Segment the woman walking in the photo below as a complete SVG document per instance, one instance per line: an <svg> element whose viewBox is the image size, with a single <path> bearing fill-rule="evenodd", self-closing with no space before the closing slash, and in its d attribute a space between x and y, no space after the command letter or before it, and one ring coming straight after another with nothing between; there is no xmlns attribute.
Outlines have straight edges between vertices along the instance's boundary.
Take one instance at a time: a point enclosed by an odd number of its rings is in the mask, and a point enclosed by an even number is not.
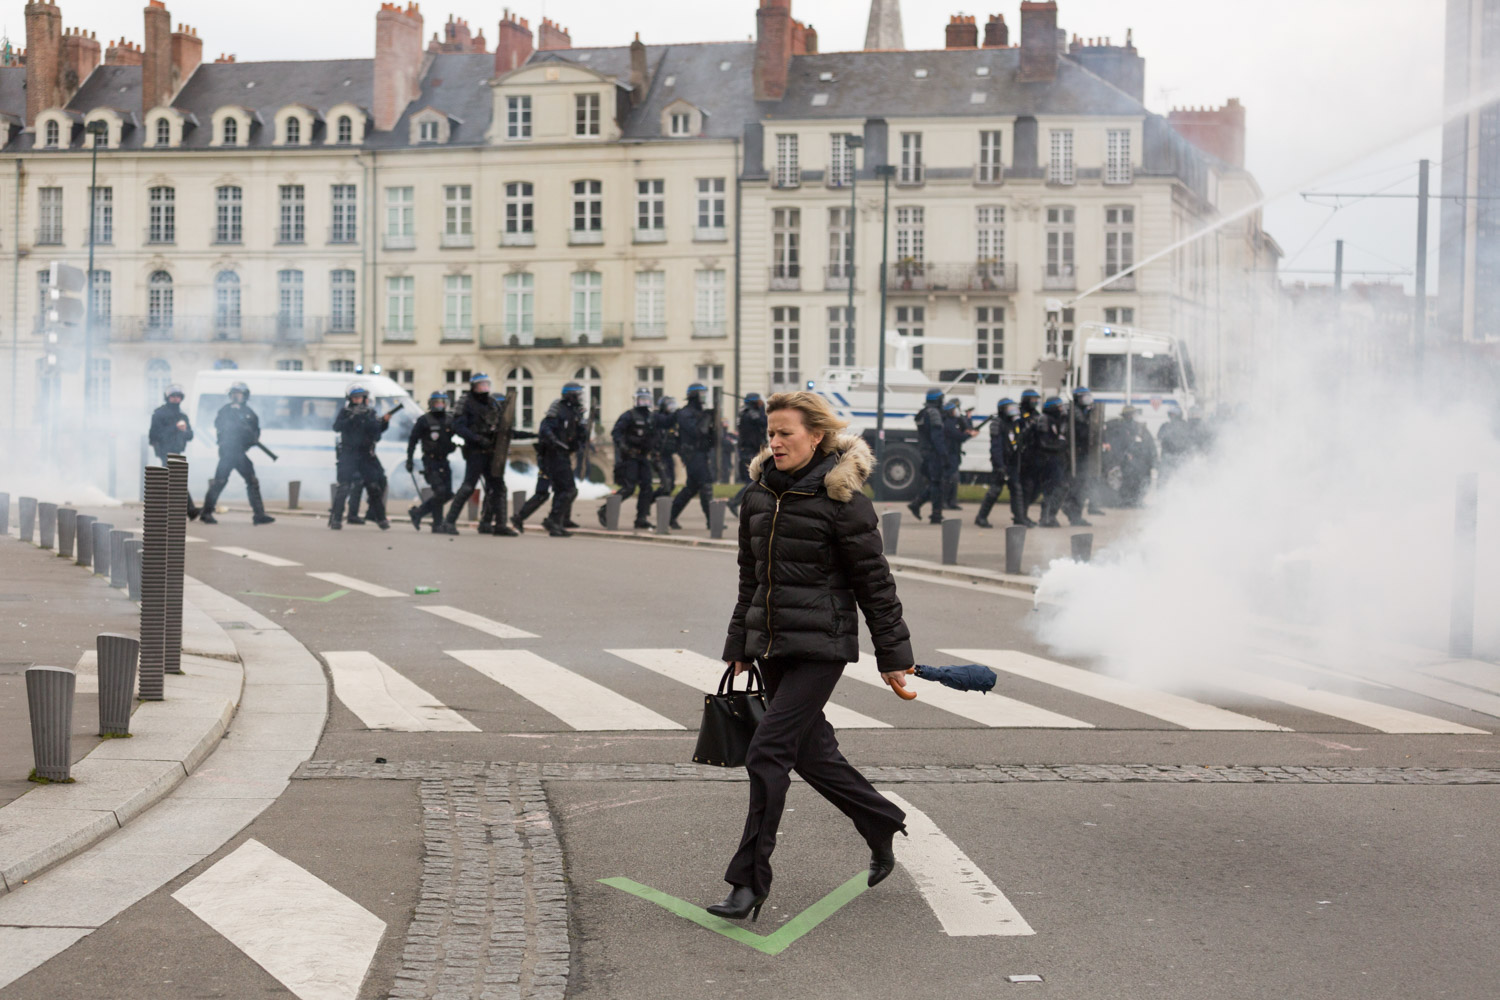
<svg viewBox="0 0 1500 1000"><path fill-rule="evenodd" d="M863 613L874 643L878 666L888 683L900 687L913 659L902 610L881 544L874 506L861 490L875 463L867 445L857 436L838 434L845 425L814 392L773 394L766 403L768 444L749 466L751 484L743 495L739 536L739 592L722 657L740 674L758 660L770 702L747 750L750 802L742 839L724 877L733 888L726 900L707 909L727 918L757 917L772 882L770 860L793 769L850 819L872 850L868 884L874 887L894 869L893 838L904 830L904 812L884 797L840 754L834 731L822 712L845 666L859 656L856 608Z"/></svg>

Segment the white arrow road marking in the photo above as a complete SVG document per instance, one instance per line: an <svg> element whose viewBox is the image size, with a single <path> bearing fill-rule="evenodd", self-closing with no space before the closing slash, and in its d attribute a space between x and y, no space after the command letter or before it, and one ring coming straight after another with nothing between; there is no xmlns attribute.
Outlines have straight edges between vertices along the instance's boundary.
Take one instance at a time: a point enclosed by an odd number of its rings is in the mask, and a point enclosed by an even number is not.
<svg viewBox="0 0 1500 1000"><path fill-rule="evenodd" d="M308 576L331 583L337 586L369 595L374 597L387 598L404 596L401 592L337 573L325 572L308 572Z"/></svg>
<svg viewBox="0 0 1500 1000"><path fill-rule="evenodd" d="M363 651L334 651L321 654L329 666L337 696L368 728L409 732L439 731L444 732L480 732L479 728L457 713L444 706L432 695L409 680L369 652Z"/></svg>
<svg viewBox="0 0 1500 1000"><path fill-rule="evenodd" d="M1065 716L995 693L961 692L908 676L906 684L918 693L918 701L989 727L1000 728L1094 728L1092 724ZM877 668L875 657L862 653L858 661L845 670L844 677L877 686L890 693Z"/></svg>
<svg viewBox="0 0 1500 1000"><path fill-rule="evenodd" d="M895 853L900 864L913 879L928 905L948 936L1032 936L1035 932L990 878L925 814L894 792L882 791L883 795L905 810L909 837L895 836Z"/></svg>
<svg viewBox="0 0 1500 1000"><path fill-rule="evenodd" d="M446 654L464 663L556 717L573 729L585 731L684 730L683 726L595 682L526 650L447 650Z"/></svg>
<svg viewBox="0 0 1500 1000"><path fill-rule="evenodd" d="M251 560L273 567L292 567L301 566L302 563L276 556L258 552L253 550L232 546L214 546L213 550L234 556Z"/></svg>
<svg viewBox="0 0 1500 1000"><path fill-rule="evenodd" d="M385 922L323 881L252 838L174 894L174 898L247 955L302 1000L355 1000L386 928Z"/></svg>
<svg viewBox="0 0 1500 1000"><path fill-rule="evenodd" d="M534 634L454 607L441 605L417 605L420 610L474 629L500 639L522 639L539 638Z"/></svg>

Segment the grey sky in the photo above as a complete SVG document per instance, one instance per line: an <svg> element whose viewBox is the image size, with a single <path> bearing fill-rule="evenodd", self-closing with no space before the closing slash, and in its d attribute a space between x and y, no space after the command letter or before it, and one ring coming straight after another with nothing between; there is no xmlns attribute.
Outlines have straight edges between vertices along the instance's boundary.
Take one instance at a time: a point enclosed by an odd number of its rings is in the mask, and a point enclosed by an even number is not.
<svg viewBox="0 0 1500 1000"><path fill-rule="evenodd" d="M1402 0L1207 0L1060 0L1059 24L1071 33L1122 40L1128 27L1147 62L1147 105L1160 113L1175 105L1216 105L1235 95L1248 107L1248 164L1269 197L1266 226L1288 253L1287 268L1331 268L1334 239L1345 238L1347 269L1410 270L1414 264L1415 202L1408 200L1370 200L1338 211L1304 204L1295 192L1306 189L1414 191L1417 159L1440 160L1443 5ZM231 51L241 60L370 57L378 0L260 0L248 4L213 0L168 0L174 22L193 24L205 42L205 57ZM737 39L753 35L757 0L520 0L510 6L534 25L547 15L570 29L576 45L626 45L637 31L649 43ZM793 15L816 26L824 52L862 47L868 4L863 0L793 0ZM906 2L903 7L907 48L940 48L950 13L1003 14L1018 39L1019 0L994 0L983 7ZM105 38L142 39L140 0L59 0L67 27L82 26ZM422 7L428 36L453 13L493 40L503 4L478 0L430 0ZM11 0L5 26L18 45L24 33L21 0ZM1437 214L1433 211L1430 289L1436 285ZM1292 276L1327 283L1330 277Z"/></svg>

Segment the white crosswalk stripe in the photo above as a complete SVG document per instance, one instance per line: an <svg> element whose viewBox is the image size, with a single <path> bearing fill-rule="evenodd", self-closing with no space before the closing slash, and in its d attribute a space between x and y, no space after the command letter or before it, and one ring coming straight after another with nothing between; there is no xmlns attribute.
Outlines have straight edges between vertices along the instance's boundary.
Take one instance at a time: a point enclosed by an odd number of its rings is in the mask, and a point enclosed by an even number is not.
<svg viewBox="0 0 1500 1000"><path fill-rule="evenodd" d="M556 717L573 729L583 731L684 730L683 726L595 682L527 650L448 650L446 654L471 667Z"/></svg>
<svg viewBox="0 0 1500 1000"><path fill-rule="evenodd" d="M319 878L252 838L172 895L175 899L242 951L301 1000L356 1000L386 928L385 922Z"/></svg>
<svg viewBox="0 0 1500 1000"><path fill-rule="evenodd" d="M1013 650L942 649L945 654L1116 705L1193 730L1216 731L1288 731L1285 727L1165 692L1144 687L1116 678L1069 666Z"/></svg>
<svg viewBox="0 0 1500 1000"><path fill-rule="evenodd" d="M454 607L442 605L418 605L418 609L422 611L474 629L500 639L522 639L539 638L534 634Z"/></svg>
<svg viewBox="0 0 1500 1000"><path fill-rule="evenodd" d="M604 651L702 692L713 692L726 666L723 662L693 651L677 649L610 649ZM867 716L830 701L824 708L824 715L836 729L871 728L891 728L890 724Z"/></svg>
<svg viewBox="0 0 1500 1000"><path fill-rule="evenodd" d="M1095 728L1092 724L993 693L961 692L909 677L907 686L916 685L918 701L992 728L1053 728L1080 729ZM859 660L845 671L844 677L876 686L890 693L879 673L874 656L862 654Z"/></svg>
<svg viewBox="0 0 1500 1000"><path fill-rule="evenodd" d="M895 792L883 791L884 795L905 811L908 837L896 835L894 844L897 860L911 877L948 936L1022 936L1036 934L1033 929L988 876L925 814Z"/></svg>
<svg viewBox="0 0 1500 1000"><path fill-rule="evenodd" d="M1206 682L1351 722L1382 732L1396 734L1488 734L1484 731L1419 713L1350 696L1311 688L1301 684L1236 668L1220 666L1205 675Z"/></svg>
<svg viewBox="0 0 1500 1000"><path fill-rule="evenodd" d="M292 567L301 566L303 563L235 546L214 546L213 550L275 567Z"/></svg>
<svg viewBox="0 0 1500 1000"><path fill-rule="evenodd" d="M327 572L308 572L307 576L350 590L381 598L402 597L402 593L382 586L337 573Z"/></svg>
<svg viewBox="0 0 1500 1000"><path fill-rule="evenodd" d="M479 732L478 728L462 716L441 704L435 697L409 680L369 652L363 651L334 651L321 654L329 666L337 696L368 728L408 732Z"/></svg>

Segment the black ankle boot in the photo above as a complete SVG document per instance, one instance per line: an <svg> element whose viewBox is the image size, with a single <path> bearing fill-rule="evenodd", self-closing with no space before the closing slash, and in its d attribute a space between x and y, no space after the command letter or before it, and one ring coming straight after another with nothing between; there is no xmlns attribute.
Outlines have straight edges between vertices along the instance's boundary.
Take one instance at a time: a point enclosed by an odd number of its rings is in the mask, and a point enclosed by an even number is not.
<svg viewBox="0 0 1500 1000"><path fill-rule="evenodd" d="M870 888L877 885L891 874L894 869L896 862L893 845L895 830L889 836L871 848L871 859L867 884ZM904 826L898 829L903 836L908 835Z"/></svg>
<svg viewBox="0 0 1500 1000"><path fill-rule="evenodd" d="M757 921L760 910L767 897L764 895L757 897L749 886L734 886L724 901L707 907L707 913L727 919L742 919L748 915L753 922Z"/></svg>

